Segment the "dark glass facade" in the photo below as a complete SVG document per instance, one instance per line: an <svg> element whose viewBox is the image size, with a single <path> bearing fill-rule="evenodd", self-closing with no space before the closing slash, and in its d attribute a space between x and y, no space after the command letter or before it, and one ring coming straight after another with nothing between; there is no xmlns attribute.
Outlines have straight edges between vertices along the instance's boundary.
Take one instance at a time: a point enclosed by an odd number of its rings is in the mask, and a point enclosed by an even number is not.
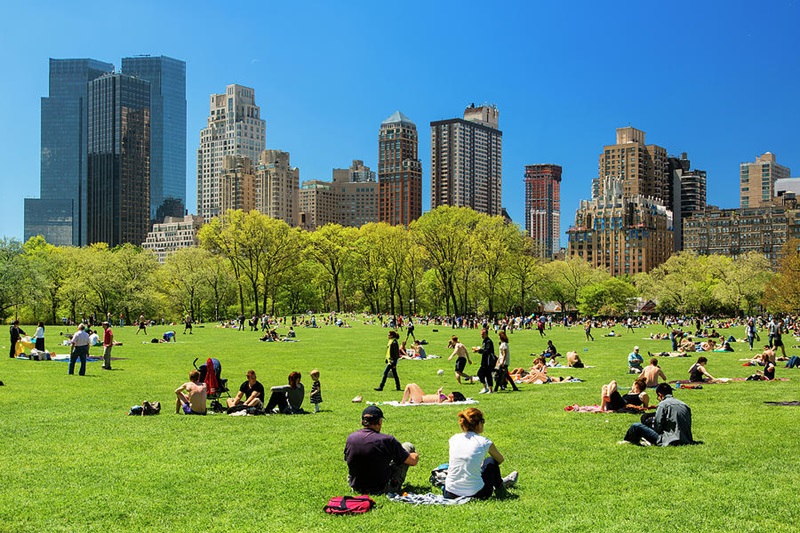
<svg viewBox="0 0 800 533"><path fill-rule="evenodd" d="M91 59L49 59L49 96L41 99L41 192L40 197L43 202L25 201L24 239L43 234L48 242L61 245L86 245L86 221L78 207L86 201L87 164L86 153L87 119L87 83L114 69L113 65ZM47 213L46 209L54 209L53 213ZM66 231L68 218L70 230Z"/></svg>
<svg viewBox="0 0 800 533"><path fill-rule="evenodd" d="M88 88L88 191L86 209L86 217L88 221L87 243L106 242L112 247L124 243L142 244L149 230L150 212L150 171L149 167L150 149L150 83L143 79L120 74L107 74L91 82Z"/></svg>
<svg viewBox="0 0 800 533"><path fill-rule="evenodd" d="M150 82L150 219L163 221L164 216L183 217L185 213L186 195L186 62L163 56L153 57L141 56L122 59L122 74L138 77Z"/></svg>

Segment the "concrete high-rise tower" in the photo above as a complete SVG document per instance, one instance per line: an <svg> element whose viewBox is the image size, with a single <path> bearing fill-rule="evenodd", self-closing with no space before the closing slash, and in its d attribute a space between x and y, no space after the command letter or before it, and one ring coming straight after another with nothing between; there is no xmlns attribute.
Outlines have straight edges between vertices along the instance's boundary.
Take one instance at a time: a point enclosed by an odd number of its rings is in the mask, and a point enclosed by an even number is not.
<svg viewBox="0 0 800 533"><path fill-rule="evenodd" d="M398 111L382 122L379 133L378 181L379 185L379 220L394 225L402 225L407 226L422 215L422 169L418 154L418 135L416 125L407 117Z"/></svg>
<svg viewBox="0 0 800 533"><path fill-rule="evenodd" d="M560 187L562 172L562 166L549 164L525 165L525 224L526 234L532 238L537 244L537 252L544 258L551 258L560 250Z"/></svg>
<svg viewBox="0 0 800 533"><path fill-rule="evenodd" d="M87 99L88 83L104 74L114 70L114 65L92 59L49 59L49 95L41 99L41 191L39 199L25 199L24 212L24 240L40 234L50 243L63 246L78 246L86 244L86 223L82 209L86 201L87 183Z"/></svg>
<svg viewBox="0 0 800 533"><path fill-rule="evenodd" d="M88 162L87 173L88 179L86 211L87 227L87 243L106 242L111 247L126 243L140 245L145 241L150 226L149 171L150 131L150 83L143 79L119 74L107 74L90 82L88 86L88 129L87 144Z"/></svg>
<svg viewBox="0 0 800 533"><path fill-rule="evenodd" d="M274 219L282 220L290 225L296 225L300 170L290 165L290 153L271 149L262 152L258 161L255 184L256 192L256 209Z"/></svg>
<svg viewBox="0 0 800 533"><path fill-rule="evenodd" d="M266 148L266 122L260 118L260 109L255 102L254 90L243 86L233 84L227 86L225 93L210 95L210 111L206 128L201 130L200 143L197 154L197 212L207 223L211 218L221 215L221 176L224 156L228 155L248 157L252 163L257 162L261 153Z"/></svg>
<svg viewBox="0 0 800 533"><path fill-rule="evenodd" d="M599 179L597 183L601 186L598 194L603 195L602 188L607 181L605 177L621 178L623 187L622 192L624 196L629 197L640 195L653 198L666 206L669 205L670 178L668 167L668 158L666 149L656 145L645 145L645 132L631 127L616 129L616 144L605 146L603 152L599 158Z"/></svg>
<svg viewBox="0 0 800 533"><path fill-rule="evenodd" d="M182 218L185 214L186 198L186 131L187 125L186 82L186 62L163 56L141 56L122 59L122 73L147 80L150 84L150 220L163 221L165 216L178 217Z"/></svg>
<svg viewBox="0 0 800 533"><path fill-rule="evenodd" d="M758 157L754 163L740 163L740 208L765 206L770 205L775 194L775 182L779 179L790 179L790 169L776 163L776 156L769 151Z"/></svg>
<svg viewBox="0 0 800 533"><path fill-rule="evenodd" d="M470 207L479 212L491 215L500 215L502 210L502 132L498 129L499 112L495 106L484 105L477 107L473 104L465 110L463 120L458 118L431 122L431 208L445 205Z"/></svg>

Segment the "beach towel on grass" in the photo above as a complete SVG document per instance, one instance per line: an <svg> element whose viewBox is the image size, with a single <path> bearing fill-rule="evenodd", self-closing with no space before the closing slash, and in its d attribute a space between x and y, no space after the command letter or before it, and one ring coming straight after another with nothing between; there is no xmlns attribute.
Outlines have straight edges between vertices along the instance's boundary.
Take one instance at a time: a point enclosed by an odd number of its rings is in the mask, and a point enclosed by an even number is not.
<svg viewBox="0 0 800 533"><path fill-rule="evenodd" d="M405 493L401 495L394 493L390 493L386 495L391 501L396 502L408 503L414 505L457 505L466 503L470 501L471 497L461 497L453 499L448 499L441 495L437 495L432 493L423 494Z"/></svg>
<svg viewBox="0 0 800 533"><path fill-rule="evenodd" d="M463 401L440 403L406 403L404 404L398 401L372 402L365 402L369 405L387 405L396 407L400 407L429 405L465 405L478 404L479 402L471 398L467 398L467 399Z"/></svg>

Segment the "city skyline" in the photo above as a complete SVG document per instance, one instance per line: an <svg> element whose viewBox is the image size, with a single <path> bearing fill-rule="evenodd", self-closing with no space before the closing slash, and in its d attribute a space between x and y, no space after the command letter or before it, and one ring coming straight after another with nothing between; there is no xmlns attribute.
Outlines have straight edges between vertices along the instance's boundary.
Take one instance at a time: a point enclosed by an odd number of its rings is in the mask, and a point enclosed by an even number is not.
<svg viewBox="0 0 800 533"><path fill-rule="evenodd" d="M472 102L496 104L503 117L503 202L515 223L524 228L524 166L551 162L562 167L561 246L566 246L565 229L571 225L580 200L591 198L591 180L598 177L597 158L615 129L629 125L647 132L649 143L665 147L669 155L691 154L693 165L708 172L708 203L726 208L738 207L739 165L769 151L780 164L800 174L800 134L796 125L800 107L792 89L800 64L790 33L800 10L792 1L755 8L745 2L731 2L723 12L717 6L677 2L664 9L635 4L611 14L605 6L586 2L563 6L498 7L493 11L473 2L411 3L403 13L361 2L335 6L314 2L266 7L246 2L252 20L280 19L267 35L242 35L234 54L217 46L204 32L212 3L200 2L190 11L183 6L143 2L140 9L160 15L142 18L139 24L116 24L128 14L122 5L111 5L101 17L88 1L68 6L46 2L41 6L12 5L10 16L19 21L0 37L7 56L7 67L16 79L0 88L10 105L4 123L16 125L0 132L0 181L11 194L0 213L3 236L22 238L23 199L39 196L40 132L40 99L47 96L48 58L92 58L103 61L144 54L173 57L187 62L187 209L196 214L196 157L200 132L208 116L208 98L231 83L253 88L267 124L267 148L289 152L303 180L328 179L333 168L346 168L354 158L377 170L376 132L381 121L399 109L420 127L419 152L423 175L423 211L430 209L430 148L424 125L449 118ZM434 35L444 27L470 27L479 16L483 21L480 40L465 32L430 53ZM405 28L409 36L393 62L383 59L386 24ZM756 15L771 23L762 27L751 23ZM486 72L475 71L476 61L492 66ZM359 32L330 31L356 24ZM44 20L36 15L43 8L53 15Z"/></svg>

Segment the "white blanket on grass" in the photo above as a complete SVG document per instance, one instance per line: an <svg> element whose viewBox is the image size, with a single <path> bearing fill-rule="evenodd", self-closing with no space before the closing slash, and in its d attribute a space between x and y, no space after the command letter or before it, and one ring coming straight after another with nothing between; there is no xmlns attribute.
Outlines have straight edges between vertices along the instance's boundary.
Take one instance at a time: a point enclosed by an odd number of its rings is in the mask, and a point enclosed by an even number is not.
<svg viewBox="0 0 800 533"><path fill-rule="evenodd" d="M406 403L404 404L398 401L372 402L365 402L369 405L388 405L396 407L418 406L427 405L465 405L478 404L479 402L471 398L467 398L466 400L462 401L453 402L435 403Z"/></svg>

